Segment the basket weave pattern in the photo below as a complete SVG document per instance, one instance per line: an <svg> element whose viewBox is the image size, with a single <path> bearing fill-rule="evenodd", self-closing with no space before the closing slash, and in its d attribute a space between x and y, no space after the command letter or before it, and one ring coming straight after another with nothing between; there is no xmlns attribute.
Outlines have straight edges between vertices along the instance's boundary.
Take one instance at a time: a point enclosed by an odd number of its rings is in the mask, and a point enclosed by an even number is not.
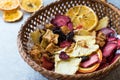
<svg viewBox="0 0 120 80"><path fill-rule="evenodd" d="M20 32L19 30L18 41L17 40L19 51L24 60L35 70L39 72L51 80L56 80L54 79L63 80L84 80L82 79L89 80L93 80L98 79L104 76L120 64L120 59L119 57L117 61L116 59L116 62L109 66L105 68L98 71L92 72L94 73L82 74L68 75L64 75L56 73L52 71L49 71L43 68L34 61L31 58L28 52L27 43L29 39L30 35L30 33L39 28L47 23L49 23L52 18L58 13L63 14L68 11L68 9L74 6L80 5L84 5L88 6L93 9L98 16L99 20L100 19L105 16L108 16L110 18L110 22L109 26L114 28L119 35L120 33L120 13L118 13L118 9L117 9L111 5L108 4L101 1L95 0L61 0L61 1L53 3L40 10L36 12L26 21L24 25L22 25Z"/></svg>

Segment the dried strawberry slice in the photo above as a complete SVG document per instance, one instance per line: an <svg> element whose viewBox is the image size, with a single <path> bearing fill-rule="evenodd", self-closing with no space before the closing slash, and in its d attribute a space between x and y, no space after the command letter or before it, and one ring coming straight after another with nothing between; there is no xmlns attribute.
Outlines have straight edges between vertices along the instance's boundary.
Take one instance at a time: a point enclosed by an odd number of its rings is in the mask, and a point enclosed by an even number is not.
<svg viewBox="0 0 120 80"><path fill-rule="evenodd" d="M103 52L103 56L105 57L109 57L117 47L117 44L113 43L109 43L104 47Z"/></svg>
<svg viewBox="0 0 120 80"><path fill-rule="evenodd" d="M98 55L96 53L95 55L91 55L89 59L90 60L84 61L86 62L81 63L81 67L85 68L89 67L94 64L98 62L99 60Z"/></svg>
<svg viewBox="0 0 120 80"><path fill-rule="evenodd" d="M54 19L51 20L51 23L54 25L59 27L64 26L68 24L69 21L70 23L70 18L67 16L62 15L58 14L59 15L56 15Z"/></svg>
<svg viewBox="0 0 120 80"><path fill-rule="evenodd" d="M43 67L48 70L52 70L54 67L54 63L53 63L49 61L48 61L46 57L42 57L42 67Z"/></svg>
<svg viewBox="0 0 120 80"><path fill-rule="evenodd" d="M70 46L72 42L68 41L64 41L60 43L60 47L62 48L69 47Z"/></svg>

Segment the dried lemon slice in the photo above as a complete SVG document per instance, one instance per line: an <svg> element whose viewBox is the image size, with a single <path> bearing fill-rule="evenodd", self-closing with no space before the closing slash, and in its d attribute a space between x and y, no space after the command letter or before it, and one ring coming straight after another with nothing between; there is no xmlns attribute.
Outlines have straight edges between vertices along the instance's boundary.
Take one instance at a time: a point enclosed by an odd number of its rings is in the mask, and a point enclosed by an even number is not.
<svg viewBox="0 0 120 80"><path fill-rule="evenodd" d="M11 10L16 9L19 5L19 1L17 0L0 0L0 9L3 10Z"/></svg>
<svg viewBox="0 0 120 80"><path fill-rule="evenodd" d="M3 12L3 17L4 21L9 22L13 22L17 21L21 19L23 15L23 12L17 9L14 10L6 11Z"/></svg>
<svg viewBox="0 0 120 80"><path fill-rule="evenodd" d="M41 8L42 4L42 0L20 0L20 7L24 10L28 12L34 12Z"/></svg>
<svg viewBox="0 0 120 80"><path fill-rule="evenodd" d="M68 10L69 11L65 14L70 17L73 23L74 29L75 29L80 25L82 25L83 29L90 31L91 30L95 28L98 22L98 20L97 16L94 11L90 8L86 6L76 6L72 8Z"/></svg>

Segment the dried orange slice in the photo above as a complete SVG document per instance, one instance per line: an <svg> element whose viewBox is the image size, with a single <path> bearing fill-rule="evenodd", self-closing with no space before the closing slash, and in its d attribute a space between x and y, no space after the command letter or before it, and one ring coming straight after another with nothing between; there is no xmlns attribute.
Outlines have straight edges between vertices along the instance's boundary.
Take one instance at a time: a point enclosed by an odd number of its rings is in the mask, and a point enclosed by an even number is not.
<svg viewBox="0 0 120 80"><path fill-rule="evenodd" d="M42 0L20 0L20 7L24 10L28 12L34 12L38 10L42 7Z"/></svg>
<svg viewBox="0 0 120 80"><path fill-rule="evenodd" d="M3 17L4 21L9 22L13 22L17 21L21 19L23 15L23 12L17 9L13 10L5 11L3 13Z"/></svg>
<svg viewBox="0 0 120 80"><path fill-rule="evenodd" d="M19 8L19 1L17 0L0 0L0 9L3 10L12 10L17 8L18 6Z"/></svg>
<svg viewBox="0 0 120 80"><path fill-rule="evenodd" d="M73 21L75 17L76 17L80 10L80 6L76 6L72 8L70 8L66 14L66 15L70 17L72 21Z"/></svg>
<svg viewBox="0 0 120 80"><path fill-rule="evenodd" d="M80 67L79 70L79 72L84 73L89 73L95 71L100 65L99 61L98 63L97 63L92 66L88 68L84 68ZM97 53L100 61L102 61L102 54L101 50L98 50Z"/></svg>
<svg viewBox="0 0 120 80"><path fill-rule="evenodd" d="M80 25L82 25L83 29L90 31L91 30L95 28L98 23L98 19L96 13L90 8L86 6L82 5L83 6L76 6L72 8L70 8L66 14L66 15L70 17L73 23L74 28L75 30L77 26L78 27Z"/></svg>

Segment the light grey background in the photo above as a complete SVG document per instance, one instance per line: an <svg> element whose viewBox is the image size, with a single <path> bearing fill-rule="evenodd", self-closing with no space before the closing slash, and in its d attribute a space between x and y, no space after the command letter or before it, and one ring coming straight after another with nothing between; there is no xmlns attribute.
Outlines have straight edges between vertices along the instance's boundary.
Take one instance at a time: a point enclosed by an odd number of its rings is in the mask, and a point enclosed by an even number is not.
<svg viewBox="0 0 120 80"><path fill-rule="evenodd" d="M30 15L26 13L25 14L22 20L18 22L12 23L5 23L2 18L2 12L0 12L0 80L48 80L45 78L37 72L32 69L27 63L25 63L21 57L18 52L17 43L16 41L18 32L21 26L24 22ZM108 0L108 2L112 3L118 7L120 8L120 0ZM56 0L43 0L44 4L45 5L50 3Z"/></svg>

